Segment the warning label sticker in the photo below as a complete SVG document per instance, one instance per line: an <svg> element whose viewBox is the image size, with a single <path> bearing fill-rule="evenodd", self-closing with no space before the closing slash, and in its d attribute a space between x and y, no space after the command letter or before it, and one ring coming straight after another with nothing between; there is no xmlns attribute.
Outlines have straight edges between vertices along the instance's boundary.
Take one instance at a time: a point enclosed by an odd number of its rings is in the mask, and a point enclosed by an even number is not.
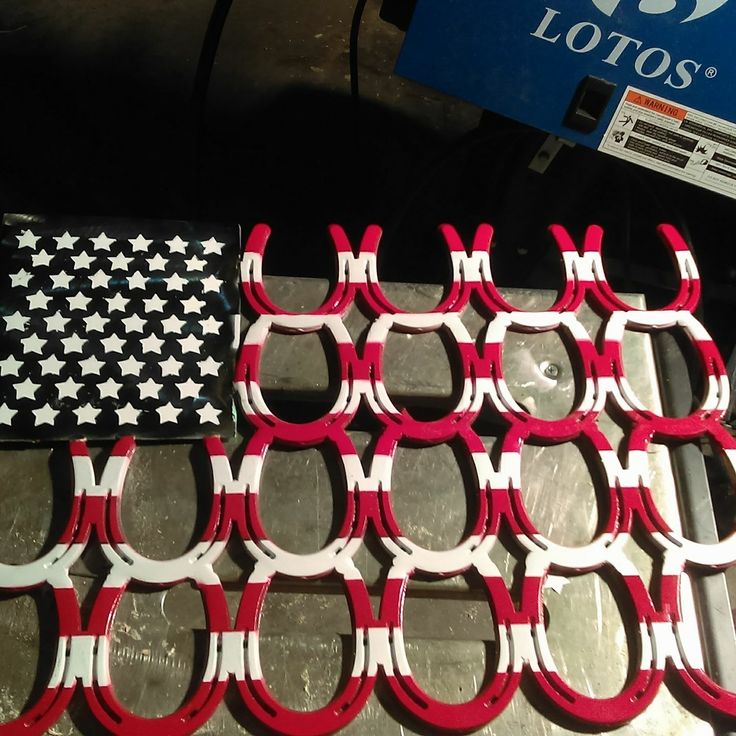
<svg viewBox="0 0 736 736"><path fill-rule="evenodd" d="M736 198L736 124L645 93L629 86L623 96L599 147L604 152L728 196Z"/></svg>

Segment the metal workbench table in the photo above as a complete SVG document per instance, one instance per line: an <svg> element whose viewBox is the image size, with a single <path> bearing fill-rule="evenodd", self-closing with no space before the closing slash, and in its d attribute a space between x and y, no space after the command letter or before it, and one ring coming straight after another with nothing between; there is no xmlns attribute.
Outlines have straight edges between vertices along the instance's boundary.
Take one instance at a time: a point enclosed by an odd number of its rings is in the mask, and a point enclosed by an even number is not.
<svg viewBox="0 0 736 736"><path fill-rule="evenodd" d="M183 701L201 666L206 624L198 591L185 583L164 591L128 588L114 623L111 652L112 681L123 704L140 715L152 717L173 711ZM313 709L327 702L351 666L351 621L341 586L328 578L311 582L277 582L268 594L261 632L263 675L277 699L295 709ZM429 693L446 702L463 702L477 692L495 656L493 623L476 580L461 576L438 581L412 580L406 600L406 652L415 675ZM193 444L141 445L126 482L122 519L129 542L144 555L163 560L183 553L198 536L207 515L207 463L202 449ZM545 594L549 643L561 674L574 688L598 697L613 695L625 684L630 656L620 608L607 581L597 574L550 578ZM66 448L5 446L2 451L0 560L15 563L31 560L52 543L70 495ZM322 549L341 519L340 500L328 459L317 450L270 451L263 474L260 511L271 538L286 550L303 553ZM393 506L408 536L429 549L446 549L462 538L469 518L464 469L449 444L427 449L400 447L392 482ZM522 459L526 506L540 531L558 543L583 544L595 534L599 521L595 487L588 464L575 444L526 447ZM41 594L6 596L0 601L0 647L7 664L0 671L0 722L10 720L47 679L55 637L46 624L50 602ZM531 413L548 418L564 416L574 403L575 385L567 351L556 332L534 335L510 334L505 347L505 373L514 397ZM310 414L330 385L329 364L318 335L272 338L263 357L261 380L270 402L294 418ZM391 394L421 411L452 404L452 371L438 335L391 336L385 352L385 383ZM633 735L665 732L690 736L713 733L712 726L682 707L665 686L644 714L612 733ZM536 708L535 694L526 688L517 692L509 707L480 734L563 734L573 727ZM408 721L381 686L345 733L365 735L430 733ZM644 402L655 409L661 402L651 338L632 332L625 335L624 354L629 380ZM655 444L650 454L657 505L671 526L681 525L670 452ZM318 303L326 285L309 279L266 279L273 300L296 310ZM216 566L233 614L252 563L233 542ZM390 559L370 535L354 560L370 591L375 611ZM199 734L263 733L238 701L227 699ZM441 290L435 286L385 285L386 292L405 308L420 311L437 302ZM95 588L106 568L92 545L71 572L80 599ZM97 733L79 697L49 733ZM508 298L522 309L538 309L554 300L550 293L506 289ZM652 557L632 541L625 550L646 582L651 578ZM359 417L349 435L361 454L370 447L372 426ZM499 543L492 558L511 586L516 558ZM611 418L601 418L600 426L615 448L624 433ZM344 322L356 340L368 323L354 308ZM474 338L485 321L469 306L462 321ZM481 421L476 428L490 452L499 429ZM579 319L593 336L600 320L585 306ZM244 443L240 435L226 444L232 456ZM643 307L643 296L629 296L630 303Z"/></svg>

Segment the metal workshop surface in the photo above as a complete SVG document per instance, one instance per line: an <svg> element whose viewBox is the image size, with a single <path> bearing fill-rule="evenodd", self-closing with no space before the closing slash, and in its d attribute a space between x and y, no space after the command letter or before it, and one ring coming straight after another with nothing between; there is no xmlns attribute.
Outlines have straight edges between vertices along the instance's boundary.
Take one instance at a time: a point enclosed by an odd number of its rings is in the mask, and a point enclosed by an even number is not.
<svg viewBox="0 0 736 736"><path fill-rule="evenodd" d="M197 681L206 645L205 619L198 591L185 583L162 592L131 587L125 595L113 627L111 662L113 684L124 706L149 718L174 711ZM327 703L352 664L351 619L340 585L328 580L275 584L267 598L261 631L263 676L276 697L291 708L311 710ZM434 582L414 580L409 585L404 628L408 658L418 682L432 695L449 703L470 700L483 684L486 665L494 665L494 628L478 582L463 576ZM123 498L122 520L129 542L149 557L164 559L182 553L198 535L207 513L209 472L204 454L197 445L142 445L134 458ZM626 681L630 655L621 613L607 582L597 574L551 579L545 595L550 646L561 675L571 686L598 697L615 695ZM0 509L0 559L8 564L30 561L53 542L70 492L67 448L2 449ZM342 517L327 458L315 450L275 450L267 456L261 491L262 519L272 539L286 550L306 553L321 549ZM424 449L401 446L391 483L396 515L413 541L430 548L447 550L461 539L472 511L467 508L464 474L450 445ZM597 497L588 465L576 445L527 447L521 459L525 504L540 531L556 542L573 545L590 541L598 527ZM0 723L15 717L47 678L55 635L43 624L53 604L41 594L6 596L0 600L0 650L11 665L0 669ZM505 376L516 399L532 412L547 419L566 415L574 402L575 386L567 350L556 333L529 335L510 333L504 351ZM388 340L384 367L386 385L393 397L417 406L440 404L452 395L452 372L439 337L394 335ZM317 335L272 339L264 352L261 381L271 400L289 391L304 408L329 386L328 359ZM670 734L713 734L711 726L692 715L663 687L650 707L633 722L611 733L630 735L661 733L664 721ZM569 734L567 725L551 721L527 699L534 695L525 688L482 734ZM627 332L623 347L629 381L647 406L659 408L655 363L648 335ZM379 685L365 709L343 733L362 735L428 733L405 720ZM302 309L318 303L326 285L313 280L276 278L266 280L272 299L288 308ZM651 456L657 505L675 529L678 516L669 451L654 445ZM216 565L233 614L251 565L245 553L233 544ZM369 535L355 562L368 585L375 610L390 559ZM199 733L263 733L239 704L226 701ZM387 294L404 308L420 311L438 302L441 290L431 285L385 285ZM72 572L81 599L98 584L103 567L92 546ZM102 733L89 723L80 697L50 732L56 735ZM521 309L543 309L554 300L551 293L506 289L505 295ZM510 586L517 560L498 543L492 556ZM625 551L648 582L653 559L632 541ZM367 321L354 308L344 320L354 340L364 331ZM358 426L349 433L359 452L369 449L371 427ZM603 416L599 426L616 448L624 433L614 421ZM485 322L470 306L462 321L475 338ZM600 320L585 306L579 320L594 336ZM494 444L493 426L476 428L490 451ZM242 436L227 443L232 455L242 451ZM643 296L629 296L630 303L644 307Z"/></svg>

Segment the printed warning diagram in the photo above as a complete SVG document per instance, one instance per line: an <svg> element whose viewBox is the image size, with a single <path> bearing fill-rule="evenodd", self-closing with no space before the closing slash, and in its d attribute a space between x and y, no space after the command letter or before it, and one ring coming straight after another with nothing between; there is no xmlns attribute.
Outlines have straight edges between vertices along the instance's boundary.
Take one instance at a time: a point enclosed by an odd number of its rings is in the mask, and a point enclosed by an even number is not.
<svg viewBox="0 0 736 736"><path fill-rule="evenodd" d="M600 145L599 150L692 183L727 196L736 198L736 125L715 117L629 87L625 92Z"/></svg>

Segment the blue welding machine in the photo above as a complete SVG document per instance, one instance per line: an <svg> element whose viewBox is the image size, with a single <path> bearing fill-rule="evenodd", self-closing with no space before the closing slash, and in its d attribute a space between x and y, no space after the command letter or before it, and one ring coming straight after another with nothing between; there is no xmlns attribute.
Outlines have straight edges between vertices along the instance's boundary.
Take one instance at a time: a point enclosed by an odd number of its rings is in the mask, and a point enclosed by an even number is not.
<svg viewBox="0 0 736 736"><path fill-rule="evenodd" d="M736 199L736 0L516 0L419 0L396 69L404 76L563 138L644 166Z"/></svg>

